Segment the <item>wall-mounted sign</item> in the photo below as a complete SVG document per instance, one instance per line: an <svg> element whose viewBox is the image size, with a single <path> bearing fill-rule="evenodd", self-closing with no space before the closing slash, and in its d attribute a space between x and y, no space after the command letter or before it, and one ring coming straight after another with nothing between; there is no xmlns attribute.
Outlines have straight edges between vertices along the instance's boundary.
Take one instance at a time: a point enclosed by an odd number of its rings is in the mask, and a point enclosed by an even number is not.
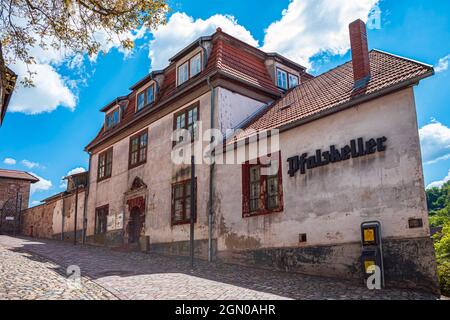
<svg viewBox="0 0 450 320"><path fill-rule="evenodd" d="M6 216L5 219L7 221L14 221L14 216Z"/></svg>
<svg viewBox="0 0 450 320"><path fill-rule="evenodd" d="M343 161L352 158L356 158L378 152L381 152L386 150L385 142L387 141L387 137L382 137L378 138L373 138L366 141L362 138L351 140L349 144L339 149L334 145L330 146L329 150L323 151L320 149L316 150L315 155L309 156L307 152L299 156L294 156L287 159L289 165L289 169L288 173L292 178L299 170L301 174L305 174L307 170L337 162Z"/></svg>

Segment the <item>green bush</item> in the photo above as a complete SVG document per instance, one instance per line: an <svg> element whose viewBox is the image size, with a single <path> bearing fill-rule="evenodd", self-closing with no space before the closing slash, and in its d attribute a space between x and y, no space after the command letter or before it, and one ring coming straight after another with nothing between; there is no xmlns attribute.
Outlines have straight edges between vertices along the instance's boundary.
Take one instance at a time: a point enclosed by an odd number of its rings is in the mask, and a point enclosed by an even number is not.
<svg viewBox="0 0 450 320"><path fill-rule="evenodd" d="M441 291L443 295L450 296L450 223L448 220L443 227L442 232L435 235L435 247L438 269L438 274Z"/></svg>
<svg viewBox="0 0 450 320"><path fill-rule="evenodd" d="M450 261L446 260L448 261L438 261L438 274L441 293L446 296L450 296Z"/></svg>

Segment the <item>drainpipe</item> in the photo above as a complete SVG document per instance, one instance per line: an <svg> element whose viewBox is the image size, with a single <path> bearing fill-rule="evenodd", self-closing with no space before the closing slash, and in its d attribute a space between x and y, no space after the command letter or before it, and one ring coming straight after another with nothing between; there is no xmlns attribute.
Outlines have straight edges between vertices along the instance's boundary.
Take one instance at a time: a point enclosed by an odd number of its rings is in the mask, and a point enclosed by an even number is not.
<svg viewBox="0 0 450 320"><path fill-rule="evenodd" d="M209 192L208 213L208 261L211 262L212 260L212 231L213 209L213 177L215 162L213 162L210 166ZM215 110L215 91L210 81L210 77L208 75L207 82L209 87L211 91L211 100L210 105L211 103L210 114L211 114L210 118L211 130L215 126L214 122ZM214 140L214 137L211 137L210 143L212 144ZM214 150L211 150L211 158L214 154Z"/></svg>
<svg viewBox="0 0 450 320"><path fill-rule="evenodd" d="M62 201L62 211L61 209L62 215L62 222L61 237L61 241L64 241L64 230L65 214L65 199L62 195L61 199Z"/></svg>
<svg viewBox="0 0 450 320"><path fill-rule="evenodd" d="M76 189L75 202L75 206L74 223L74 243L72 244L76 245L77 241L77 228L78 210L78 200L79 190L79 186L77 183Z"/></svg>
<svg viewBox="0 0 450 320"><path fill-rule="evenodd" d="M210 166L209 192L208 211L208 261L211 262L212 260L212 232L213 210L213 175L214 171L215 163L211 163ZM207 78L207 83L211 91L210 112L210 129L214 128L215 124L214 125L215 107L215 91L212 85L210 79L210 75ZM203 70L205 70L207 64L208 58L208 54L206 49L203 45L203 41L199 39L199 45L203 51ZM211 137L210 143L212 143L214 139ZM211 158L214 154L212 150Z"/></svg>
<svg viewBox="0 0 450 320"><path fill-rule="evenodd" d="M89 154L88 171L86 183L84 190L85 194L84 195L83 217L82 237L82 245L84 245L86 241L87 223L87 206L89 190L90 182L90 176L91 162L92 156L90 152Z"/></svg>

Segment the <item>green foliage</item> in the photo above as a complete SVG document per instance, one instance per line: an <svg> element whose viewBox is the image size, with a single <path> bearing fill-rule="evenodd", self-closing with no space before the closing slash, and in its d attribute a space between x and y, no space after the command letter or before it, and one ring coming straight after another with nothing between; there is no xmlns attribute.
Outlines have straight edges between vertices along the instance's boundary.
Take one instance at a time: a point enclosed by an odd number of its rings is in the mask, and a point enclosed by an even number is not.
<svg viewBox="0 0 450 320"><path fill-rule="evenodd" d="M438 274L441 293L442 294L446 296L450 296L450 261L444 261L438 263Z"/></svg>
<svg viewBox="0 0 450 320"><path fill-rule="evenodd" d="M448 221L450 221L450 182L446 182L441 188L435 187L426 190L427 204L429 212L430 220L430 225L434 227L438 226L442 226Z"/></svg>
<svg viewBox="0 0 450 320"><path fill-rule="evenodd" d="M446 182L441 188L431 188L426 191L427 199L427 203L429 211L429 222L432 227L443 226L442 231L434 235L434 243L438 268L438 272L439 282L442 294L450 297L450 182Z"/></svg>
<svg viewBox="0 0 450 320"><path fill-rule="evenodd" d="M36 48L56 50L73 54L86 54L93 56L101 51L102 43L119 43L126 49L133 48L132 31L144 27L151 30L165 23L169 8L166 0L66 0L62 1L46 0L23 0L5 1L1 0L0 5L0 70L1 80L5 83L6 66L15 61L23 61L28 67L35 62L32 54ZM33 72L28 70L29 75L22 84L31 85Z"/></svg>
<svg viewBox="0 0 450 320"><path fill-rule="evenodd" d="M438 260L446 260L450 262L450 221L447 221L443 227L442 231L439 233L435 235L435 246L436 256Z"/></svg>
<svg viewBox="0 0 450 320"><path fill-rule="evenodd" d="M439 282L442 294L450 297L450 222L447 222L443 228L441 233L435 235L435 248L438 268L438 272Z"/></svg>

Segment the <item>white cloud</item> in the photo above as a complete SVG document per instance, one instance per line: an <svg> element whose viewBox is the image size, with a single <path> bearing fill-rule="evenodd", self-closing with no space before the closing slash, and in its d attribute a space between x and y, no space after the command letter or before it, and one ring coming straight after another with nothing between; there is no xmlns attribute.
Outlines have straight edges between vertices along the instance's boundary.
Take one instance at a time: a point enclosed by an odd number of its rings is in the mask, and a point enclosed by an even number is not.
<svg viewBox="0 0 450 320"><path fill-rule="evenodd" d="M12 158L5 158L3 161L4 164L10 165L14 165L16 164L16 160Z"/></svg>
<svg viewBox="0 0 450 320"><path fill-rule="evenodd" d="M76 107L78 91L77 85L85 83L86 78L90 76L84 65L86 54L75 53L69 49L64 47L57 49L51 46L53 39L46 38L42 39L36 35L37 42L46 44L44 49L38 45L28 48L31 56L35 59L36 63L28 66L29 70L34 73L33 78L34 87L24 87L19 83L24 77L29 76L26 64L21 61L17 61L9 66L19 77L16 89L12 97L9 109L10 112L19 112L31 115L54 111L60 106L65 107L73 111ZM110 40L103 29L99 29L94 32L94 39L100 43L100 49L104 54L108 53L111 49L116 48L127 57L130 53L130 50L125 50L122 46L118 36ZM133 41L142 38L147 30L144 28L121 35L122 38L128 37ZM57 68L64 64L71 70L71 75L72 79L62 76ZM20 18L15 18L19 25L27 22ZM95 62L97 56L90 58L91 62Z"/></svg>
<svg viewBox="0 0 450 320"><path fill-rule="evenodd" d="M420 140L421 144L422 153L422 157L425 164L429 165L443 160L450 159L450 128L449 128L441 123L434 120L433 119L431 123L426 125L419 129Z"/></svg>
<svg viewBox="0 0 450 320"><path fill-rule="evenodd" d="M33 206L37 206L43 203L40 201L35 201L37 200L31 202L31 204L32 208Z"/></svg>
<svg viewBox="0 0 450 320"><path fill-rule="evenodd" d="M30 188L31 194L33 194L36 192L49 190L52 186L52 182L39 176L34 173L30 172L32 175L39 179L39 181L33 184L32 183Z"/></svg>
<svg viewBox="0 0 450 320"><path fill-rule="evenodd" d="M66 176L68 176L79 173L86 172L86 169L82 167L78 167L76 168L75 168L69 171Z"/></svg>
<svg viewBox="0 0 450 320"><path fill-rule="evenodd" d="M442 187L443 184L449 181L450 181L450 169L446 177L441 180L437 181L435 181L429 184L426 188L427 189L433 188L434 187L438 187L438 188Z"/></svg>
<svg viewBox="0 0 450 320"><path fill-rule="evenodd" d="M12 97L11 102L9 107L9 111L16 112L21 112L27 114L36 114L54 111L58 106L62 106L74 111L77 98L69 88L66 82L52 65L38 63L30 66L30 70L37 73L33 77L34 87L25 87L18 85ZM27 70L24 63L18 63L10 67L19 75L19 81L25 76L27 76Z"/></svg>
<svg viewBox="0 0 450 320"><path fill-rule="evenodd" d="M86 172L86 169L82 167L78 167L69 171L65 176L61 177L60 188L65 189L67 188L67 180L63 179L66 177L75 174L79 173Z"/></svg>
<svg viewBox="0 0 450 320"><path fill-rule="evenodd" d="M233 16L217 14L212 16L205 20L199 18L195 20L191 17L184 13L176 12L169 19L166 24L159 27L152 32L154 39L150 41L150 47L149 56L151 60L151 66L153 70L161 69L168 65L168 60L179 51L194 41L201 36L210 35L214 33L217 27L221 27L223 31L237 38L254 46L258 46L258 42L253 37L249 31L239 24Z"/></svg>
<svg viewBox="0 0 450 320"><path fill-rule="evenodd" d="M25 159L21 161L22 165L23 165L28 168L31 169L37 167L39 167L39 163L33 162Z"/></svg>
<svg viewBox="0 0 450 320"><path fill-rule="evenodd" d="M439 60L437 65L435 67L435 71L436 73L440 73L445 71L448 70L450 57L450 54L444 57Z"/></svg>
<svg viewBox="0 0 450 320"><path fill-rule="evenodd" d="M271 24L266 30L264 41L263 50L269 52L277 52L307 67L311 67L310 58L317 54L325 52L335 55L340 54L345 54L350 48L348 27L349 23L359 18L366 22L369 13L372 7L377 4L379 0L293 0L289 5L287 9L283 10L281 19Z"/></svg>

